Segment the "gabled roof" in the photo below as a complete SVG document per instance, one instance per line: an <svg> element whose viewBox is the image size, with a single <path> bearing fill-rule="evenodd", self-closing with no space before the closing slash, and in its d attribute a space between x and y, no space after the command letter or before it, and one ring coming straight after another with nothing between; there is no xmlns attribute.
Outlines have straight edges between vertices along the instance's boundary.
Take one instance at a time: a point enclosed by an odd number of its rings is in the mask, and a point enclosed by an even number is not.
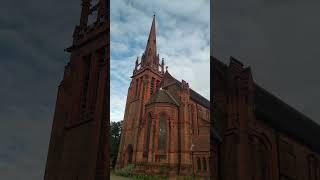
<svg viewBox="0 0 320 180"><path fill-rule="evenodd" d="M210 107L210 101L208 100L204 97L192 89L190 87L190 98L201 105L209 109ZM176 82L179 86L180 88L182 84L183 83L179 81L172 76L171 75L167 70L164 75L164 78L168 78L173 80L173 82Z"/></svg>
<svg viewBox="0 0 320 180"><path fill-rule="evenodd" d="M163 89L158 89L155 94L154 94L151 96L149 101L148 104L157 103L168 103L173 104L179 106L179 104L171 94L167 91Z"/></svg>

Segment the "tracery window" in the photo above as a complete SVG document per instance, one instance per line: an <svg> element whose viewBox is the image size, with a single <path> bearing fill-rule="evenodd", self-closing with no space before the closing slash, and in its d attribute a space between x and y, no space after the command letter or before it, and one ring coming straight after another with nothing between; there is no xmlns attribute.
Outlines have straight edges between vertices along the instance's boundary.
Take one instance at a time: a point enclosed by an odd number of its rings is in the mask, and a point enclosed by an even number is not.
<svg viewBox="0 0 320 180"><path fill-rule="evenodd" d="M166 148L167 133L166 122L167 117L166 114L162 113L161 112L159 119L159 125L158 142L158 149L161 150L165 150Z"/></svg>

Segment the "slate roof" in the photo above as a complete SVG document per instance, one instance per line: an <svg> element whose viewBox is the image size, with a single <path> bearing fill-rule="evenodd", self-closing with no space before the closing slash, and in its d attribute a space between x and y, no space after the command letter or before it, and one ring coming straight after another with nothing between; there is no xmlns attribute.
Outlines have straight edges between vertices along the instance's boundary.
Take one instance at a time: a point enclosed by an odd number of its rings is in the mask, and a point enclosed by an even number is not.
<svg viewBox="0 0 320 180"><path fill-rule="evenodd" d="M210 101L208 100L204 97L192 89L190 87L190 98L201 105L209 109L210 109ZM166 73L168 77L169 77L176 81L177 84L181 87L182 82L181 82L173 77L172 77L170 73L168 73L168 70Z"/></svg>
<svg viewBox="0 0 320 180"><path fill-rule="evenodd" d="M255 97L256 115L267 116L267 123L277 130L290 136L304 144L310 147L315 151L320 152L320 144L318 139L320 136L320 126L315 122L306 116L287 104L264 89L258 85L255 86L256 92Z"/></svg>
<svg viewBox="0 0 320 180"><path fill-rule="evenodd" d="M196 92L194 90L190 89L190 95L191 99L195 100L194 101L207 108L210 109L210 101L205 98Z"/></svg>

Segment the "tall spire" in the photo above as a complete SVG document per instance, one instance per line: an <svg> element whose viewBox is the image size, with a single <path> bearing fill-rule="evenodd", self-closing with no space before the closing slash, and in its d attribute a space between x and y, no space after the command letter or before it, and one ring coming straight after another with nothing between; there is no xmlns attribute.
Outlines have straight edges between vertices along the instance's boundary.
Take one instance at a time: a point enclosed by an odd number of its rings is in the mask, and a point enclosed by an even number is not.
<svg viewBox="0 0 320 180"><path fill-rule="evenodd" d="M156 44L156 34L155 19L155 15L153 15L153 19L149 35L148 40L145 51L144 56L145 54L145 61L146 65L152 66L157 65L159 64L158 60Z"/></svg>

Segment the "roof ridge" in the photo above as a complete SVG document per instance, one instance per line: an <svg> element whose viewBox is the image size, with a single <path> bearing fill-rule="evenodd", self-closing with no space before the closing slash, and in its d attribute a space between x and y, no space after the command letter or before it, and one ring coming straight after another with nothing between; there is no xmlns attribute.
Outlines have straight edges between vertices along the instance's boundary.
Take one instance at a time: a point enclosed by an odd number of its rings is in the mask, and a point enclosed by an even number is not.
<svg viewBox="0 0 320 180"><path fill-rule="evenodd" d="M210 103L210 100L209 100L197 92L191 88L189 88L191 91L194 91L192 92L199 96L201 97L199 98L202 98L208 102L206 103ZM177 81L180 86L181 86L181 83L183 82L181 82L172 76L171 76L171 74L169 75L173 78L173 80Z"/></svg>
<svg viewBox="0 0 320 180"><path fill-rule="evenodd" d="M297 113L306 119L310 120L315 123L320 127L320 125L313 120L309 117L298 110L292 106L285 102L283 102L285 101L279 98L279 97L268 91L267 90L256 83L254 83L256 87L257 87L265 93L273 98L282 105L286 105L284 106L286 107L290 110L295 111L293 112Z"/></svg>

